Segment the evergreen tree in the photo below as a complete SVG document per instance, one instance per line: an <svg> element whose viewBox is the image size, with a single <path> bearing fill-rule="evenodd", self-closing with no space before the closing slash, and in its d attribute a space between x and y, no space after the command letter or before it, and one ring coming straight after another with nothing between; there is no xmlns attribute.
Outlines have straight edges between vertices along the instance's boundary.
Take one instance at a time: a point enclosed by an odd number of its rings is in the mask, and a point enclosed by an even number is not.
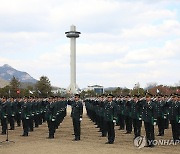
<svg viewBox="0 0 180 154"><path fill-rule="evenodd" d="M8 90L8 92L10 97L16 97L14 98L18 97L18 96L20 93L20 88L19 90L20 84L21 83L17 80L19 79L16 79L13 75L13 77L10 82L9 92Z"/></svg>
<svg viewBox="0 0 180 154"><path fill-rule="evenodd" d="M49 77L43 76L39 78L41 79L36 83L36 94L40 97L48 97L52 94L51 91L52 89L51 84L48 78Z"/></svg>

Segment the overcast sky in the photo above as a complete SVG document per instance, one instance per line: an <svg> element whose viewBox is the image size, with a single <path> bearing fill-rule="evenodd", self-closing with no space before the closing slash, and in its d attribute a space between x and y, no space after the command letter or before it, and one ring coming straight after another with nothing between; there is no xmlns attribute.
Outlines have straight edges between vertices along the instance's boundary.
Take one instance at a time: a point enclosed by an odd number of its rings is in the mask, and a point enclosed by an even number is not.
<svg viewBox="0 0 180 154"><path fill-rule="evenodd" d="M70 82L70 41L65 35L65 31L69 31L71 24L76 25L78 31L82 33L77 40L77 85L81 88L96 84L108 87L116 86L132 88L138 81L143 88L150 82L157 82L158 84L173 85L180 81L180 0L0 0L0 66L4 64L8 64L19 70L28 72L32 76L38 80L43 74L50 79L52 85L67 88Z"/></svg>

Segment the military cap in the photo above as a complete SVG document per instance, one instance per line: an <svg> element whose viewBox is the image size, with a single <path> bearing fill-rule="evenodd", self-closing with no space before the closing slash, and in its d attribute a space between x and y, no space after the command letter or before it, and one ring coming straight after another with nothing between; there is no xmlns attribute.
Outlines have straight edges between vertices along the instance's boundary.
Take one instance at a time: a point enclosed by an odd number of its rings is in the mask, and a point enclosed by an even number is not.
<svg viewBox="0 0 180 154"><path fill-rule="evenodd" d="M80 94L76 94L73 96L78 97L80 98Z"/></svg>
<svg viewBox="0 0 180 154"><path fill-rule="evenodd" d="M132 96L135 97L139 98L141 96L139 95L135 94L137 95Z"/></svg>
<svg viewBox="0 0 180 154"><path fill-rule="evenodd" d="M110 94L108 94L107 97L114 97L114 95Z"/></svg>
<svg viewBox="0 0 180 154"><path fill-rule="evenodd" d="M178 94L174 93L170 95L173 97L178 97Z"/></svg>
<svg viewBox="0 0 180 154"><path fill-rule="evenodd" d="M105 95L106 94L101 94L100 98L101 97L104 97Z"/></svg>
<svg viewBox="0 0 180 154"><path fill-rule="evenodd" d="M154 96L150 93L146 93L146 97L151 97Z"/></svg>
<svg viewBox="0 0 180 154"><path fill-rule="evenodd" d="M49 98L53 98L55 96L50 95L52 96L49 96Z"/></svg>

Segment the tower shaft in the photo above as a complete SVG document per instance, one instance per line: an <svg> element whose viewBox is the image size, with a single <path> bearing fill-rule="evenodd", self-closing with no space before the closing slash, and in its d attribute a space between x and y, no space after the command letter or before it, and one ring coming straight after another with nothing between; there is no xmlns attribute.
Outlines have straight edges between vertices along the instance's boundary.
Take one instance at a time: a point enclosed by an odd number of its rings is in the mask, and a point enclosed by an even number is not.
<svg viewBox="0 0 180 154"><path fill-rule="evenodd" d="M73 24L70 28L70 31L69 32L65 32L66 36L66 37L70 38L70 85L67 90L68 90L69 93L74 94L79 92L77 91L78 89L76 82L76 38L78 38L80 33L81 32L77 32L76 29L76 28Z"/></svg>
<svg viewBox="0 0 180 154"><path fill-rule="evenodd" d="M77 93L76 80L76 38L71 38L70 41L70 51L71 49L70 58L70 84L71 92L73 93Z"/></svg>

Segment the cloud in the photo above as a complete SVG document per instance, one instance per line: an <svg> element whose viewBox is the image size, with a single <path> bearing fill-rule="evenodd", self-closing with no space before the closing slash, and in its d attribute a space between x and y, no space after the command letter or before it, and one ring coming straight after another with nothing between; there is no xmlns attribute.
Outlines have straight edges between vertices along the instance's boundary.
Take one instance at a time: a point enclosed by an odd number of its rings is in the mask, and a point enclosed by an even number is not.
<svg viewBox="0 0 180 154"><path fill-rule="evenodd" d="M69 39L65 37L64 32L69 30L70 24L76 24L77 30L83 32L77 40L77 81L79 86L83 87L90 84L100 84L106 86L122 86L133 87L135 82L140 82L142 86L151 81L156 81L159 83L165 83L172 84L177 82L179 74L177 67L179 66L180 50L180 35L179 2L165 0L153 1L141 0L137 1L131 0L71 0L33 0L29 1L19 0L2 0L0 7L0 44L0 65L6 63L20 70L26 71L34 77L38 79L42 75L47 75L54 85L65 87L69 86L70 60L70 56Z"/></svg>
<svg viewBox="0 0 180 154"><path fill-rule="evenodd" d="M178 36L180 36L180 22L179 22L175 20L166 20L161 24L153 25L147 24L149 25L139 25L136 27L129 29L123 29L122 32L122 37L126 39L136 39L138 38L139 40L150 39L164 39L164 37L169 37L173 35Z"/></svg>

